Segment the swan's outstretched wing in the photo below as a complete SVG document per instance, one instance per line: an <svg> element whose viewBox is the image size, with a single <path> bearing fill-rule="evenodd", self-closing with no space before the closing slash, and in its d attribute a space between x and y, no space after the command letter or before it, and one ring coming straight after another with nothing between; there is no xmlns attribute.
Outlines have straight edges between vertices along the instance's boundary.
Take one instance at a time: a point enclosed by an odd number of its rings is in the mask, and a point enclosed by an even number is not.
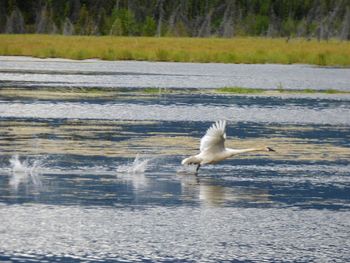
<svg viewBox="0 0 350 263"><path fill-rule="evenodd" d="M218 121L211 126L207 131L204 137L202 137L200 144L200 150L201 152L205 151L218 152L223 151L225 148L224 144L226 137L225 129L226 127L226 121L224 120L220 120L222 121Z"/></svg>

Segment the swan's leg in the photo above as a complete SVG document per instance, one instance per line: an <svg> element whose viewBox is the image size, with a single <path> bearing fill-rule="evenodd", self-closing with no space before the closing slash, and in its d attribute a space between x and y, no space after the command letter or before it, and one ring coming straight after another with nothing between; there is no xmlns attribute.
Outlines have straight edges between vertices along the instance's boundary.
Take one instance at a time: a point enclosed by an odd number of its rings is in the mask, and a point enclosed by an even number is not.
<svg viewBox="0 0 350 263"><path fill-rule="evenodd" d="M196 170L196 174L197 174L199 169L201 165L199 164L198 163Z"/></svg>

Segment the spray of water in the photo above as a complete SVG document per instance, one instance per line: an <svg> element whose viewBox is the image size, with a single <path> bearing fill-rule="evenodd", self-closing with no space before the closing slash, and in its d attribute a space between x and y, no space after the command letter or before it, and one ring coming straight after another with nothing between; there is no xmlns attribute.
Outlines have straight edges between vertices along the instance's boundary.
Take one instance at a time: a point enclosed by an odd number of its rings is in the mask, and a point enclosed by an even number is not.
<svg viewBox="0 0 350 263"><path fill-rule="evenodd" d="M117 170L118 176L120 180L124 180L132 184L135 190L138 190L144 188L148 185L148 179L145 175L144 173L149 166L152 159L147 159L142 157L141 158L139 154L135 157L134 161L125 165L118 166Z"/></svg>
<svg viewBox="0 0 350 263"><path fill-rule="evenodd" d="M143 174L146 170L149 164L152 159L146 159L139 156L139 154L138 153L133 162L125 165L122 165L117 168L117 172L119 173L136 174Z"/></svg>
<svg viewBox="0 0 350 263"><path fill-rule="evenodd" d="M42 159L36 159L32 160L28 158L22 162L17 154L10 159L10 167L11 171L9 184L13 189L17 190L20 184L31 184L37 188L42 187L42 184L40 172L40 168L42 165Z"/></svg>

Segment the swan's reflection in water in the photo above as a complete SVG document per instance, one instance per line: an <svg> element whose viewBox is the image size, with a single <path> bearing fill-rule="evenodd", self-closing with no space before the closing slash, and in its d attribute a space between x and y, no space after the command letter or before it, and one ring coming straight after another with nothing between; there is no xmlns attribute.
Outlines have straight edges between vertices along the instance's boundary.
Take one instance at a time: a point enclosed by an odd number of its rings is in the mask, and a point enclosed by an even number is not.
<svg viewBox="0 0 350 263"><path fill-rule="evenodd" d="M221 181L213 177L202 177L186 172L180 171L176 174L181 183L182 195L187 199L191 199L196 200L203 205L210 206L223 206L235 204L235 205L244 204L256 204L271 203L270 195L267 190L250 188L243 187L237 186L223 186Z"/></svg>
<svg viewBox="0 0 350 263"><path fill-rule="evenodd" d="M147 202L151 200L150 202L165 205L170 205L177 202L181 202L195 205L214 206L255 206L259 204L270 204L271 202L269 191L259 188L238 186L228 182L223 176L207 175L203 175L196 176L194 172L187 169L180 168L176 171L172 170L165 173L159 174L155 171L155 159L145 158L141 158L137 156L133 162L118 167L116 175L116 183L127 186L127 191L129 196L133 195L138 202Z"/></svg>

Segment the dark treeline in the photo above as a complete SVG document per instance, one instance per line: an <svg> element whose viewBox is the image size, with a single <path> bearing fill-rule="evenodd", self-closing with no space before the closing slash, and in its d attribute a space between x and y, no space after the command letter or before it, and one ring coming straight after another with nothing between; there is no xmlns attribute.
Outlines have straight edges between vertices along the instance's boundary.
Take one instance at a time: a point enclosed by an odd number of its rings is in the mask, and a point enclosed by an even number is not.
<svg viewBox="0 0 350 263"><path fill-rule="evenodd" d="M350 0L210 0L16 0L0 0L0 33L26 33L78 35L167 36L216 37L253 36L282 37L299 37L323 39L338 38L347 41L350 37Z"/></svg>

